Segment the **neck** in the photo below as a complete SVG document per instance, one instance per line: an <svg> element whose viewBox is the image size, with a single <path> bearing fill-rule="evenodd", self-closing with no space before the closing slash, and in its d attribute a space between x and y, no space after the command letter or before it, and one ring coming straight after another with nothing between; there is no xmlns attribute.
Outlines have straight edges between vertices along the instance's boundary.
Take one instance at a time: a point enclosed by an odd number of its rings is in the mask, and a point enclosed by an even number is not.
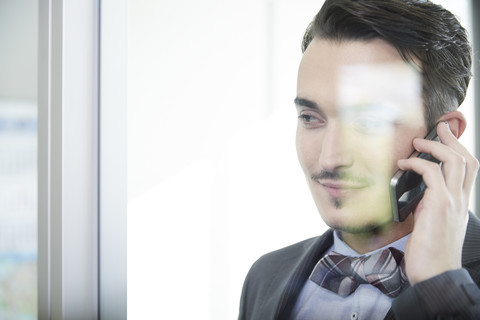
<svg viewBox="0 0 480 320"><path fill-rule="evenodd" d="M410 215L403 223L393 222L374 230L370 230L367 232L362 232L350 233L345 231L341 231L341 235L344 242L357 252L361 254L367 253L383 247L400 239L410 233L413 229L413 215Z"/></svg>

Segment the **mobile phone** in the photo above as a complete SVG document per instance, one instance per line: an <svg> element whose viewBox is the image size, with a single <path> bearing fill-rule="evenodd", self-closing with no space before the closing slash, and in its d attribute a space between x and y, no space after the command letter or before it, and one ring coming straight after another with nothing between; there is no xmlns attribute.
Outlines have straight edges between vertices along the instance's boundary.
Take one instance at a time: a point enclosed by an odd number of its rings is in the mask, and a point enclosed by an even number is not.
<svg viewBox="0 0 480 320"><path fill-rule="evenodd" d="M426 189L426 186L421 176L413 171L406 171L398 169L391 179L390 184L390 197L393 216L394 221L402 222L407 218L410 213L414 211L420 200L421 200ZM439 163L441 162L429 154L414 151L408 158L416 157ZM436 132L438 130L436 126L426 135L425 140L431 140L440 142Z"/></svg>

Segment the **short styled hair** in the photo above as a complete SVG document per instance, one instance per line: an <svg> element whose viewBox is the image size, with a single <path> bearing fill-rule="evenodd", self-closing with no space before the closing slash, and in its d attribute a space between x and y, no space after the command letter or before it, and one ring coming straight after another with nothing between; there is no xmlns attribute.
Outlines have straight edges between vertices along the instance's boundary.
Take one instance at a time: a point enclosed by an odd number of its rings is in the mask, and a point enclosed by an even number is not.
<svg viewBox="0 0 480 320"><path fill-rule="evenodd" d="M321 9L307 28L302 43L302 52L304 52L314 37L335 41L350 40L367 40L378 38L385 40L396 48L405 61L412 63L418 62L423 76L423 86L424 116L428 129L432 128L440 116L457 108L463 102L471 76L472 56L472 50L467 37L467 33L458 20L453 14L441 6L424 0L326 0Z"/></svg>

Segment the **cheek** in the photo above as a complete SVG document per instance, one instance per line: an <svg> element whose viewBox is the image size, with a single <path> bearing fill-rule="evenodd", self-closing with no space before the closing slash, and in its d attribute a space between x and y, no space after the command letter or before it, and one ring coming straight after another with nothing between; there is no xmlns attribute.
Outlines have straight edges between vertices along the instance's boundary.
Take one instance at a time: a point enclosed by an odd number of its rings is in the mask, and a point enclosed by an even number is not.
<svg viewBox="0 0 480 320"><path fill-rule="evenodd" d="M309 164L311 161L311 150L308 145L307 139L306 139L302 129L301 128L297 128L296 139L296 145L297 157L300 164L305 173L308 171Z"/></svg>
<svg viewBox="0 0 480 320"><path fill-rule="evenodd" d="M316 139L315 135L307 133L301 128L298 128L296 136L296 145L297 157L302 168L305 173L306 174L314 172L316 170L321 147L321 142Z"/></svg>
<svg viewBox="0 0 480 320"><path fill-rule="evenodd" d="M402 130L400 129L396 130L395 135L393 153L393 167L398 170L397 161L400 159L405 159L409 157L414 150L413 143L414 138L423 138L426 134L426 130L424 126L420 128L410 128L407 130Z"/></svg>

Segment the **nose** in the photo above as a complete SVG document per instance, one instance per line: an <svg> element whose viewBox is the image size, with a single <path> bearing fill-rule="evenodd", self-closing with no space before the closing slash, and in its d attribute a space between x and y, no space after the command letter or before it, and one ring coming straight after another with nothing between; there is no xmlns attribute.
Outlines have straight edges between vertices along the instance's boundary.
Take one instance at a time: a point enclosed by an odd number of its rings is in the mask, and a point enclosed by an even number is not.
<svg viewBox="0 0 480 320"><path fill-rule="evenodd" d="M341 126L337 123L333 123L325 129L325 134L323 138L321 150L319 158L319 162L320 166L323 170L331 171L335 171L347 168L352 166L353 161L352 156L348 151L347 145L348 141L345 141L345 137L342 133Z"/></svg>

